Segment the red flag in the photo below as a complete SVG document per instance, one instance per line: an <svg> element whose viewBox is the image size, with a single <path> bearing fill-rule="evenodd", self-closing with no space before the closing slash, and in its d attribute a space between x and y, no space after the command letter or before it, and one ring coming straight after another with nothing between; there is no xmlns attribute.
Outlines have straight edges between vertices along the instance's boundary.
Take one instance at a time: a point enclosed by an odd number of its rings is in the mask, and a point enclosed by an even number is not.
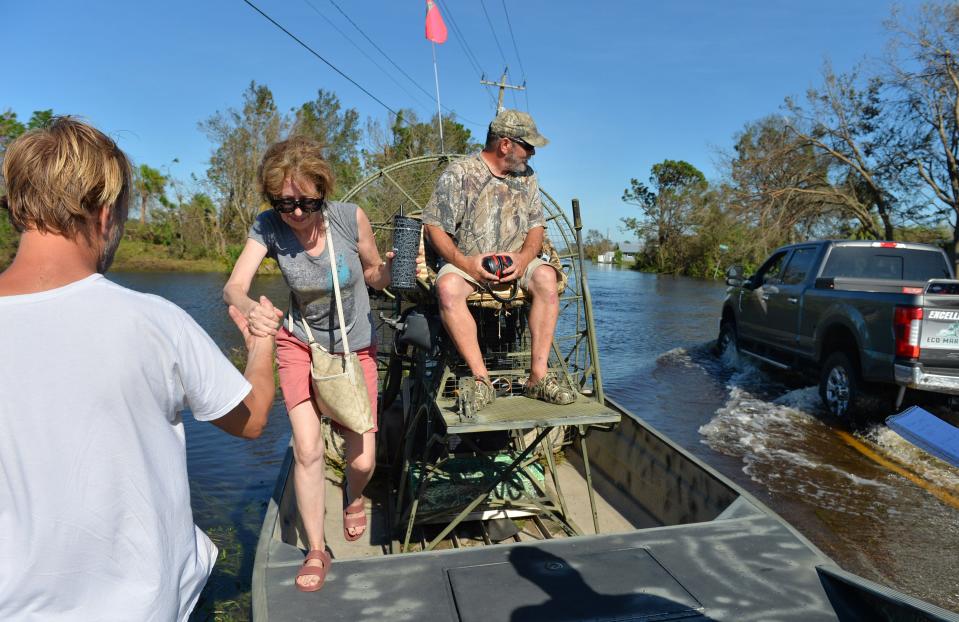
<svg viewBox="0 0 959 622"><path fill-rule="evenodd" d="M438 8L433 0L427 0L427 10L425 28L425 37L432 42L442 44L447 40L447 29Z"/></svg>

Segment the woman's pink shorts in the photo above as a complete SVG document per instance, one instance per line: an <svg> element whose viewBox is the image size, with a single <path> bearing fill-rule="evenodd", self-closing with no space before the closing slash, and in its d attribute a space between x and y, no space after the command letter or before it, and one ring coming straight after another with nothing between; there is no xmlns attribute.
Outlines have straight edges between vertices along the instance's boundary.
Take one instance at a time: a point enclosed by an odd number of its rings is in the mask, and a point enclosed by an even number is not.
<svg viewBox="0 0 959 622"><path fill-rule="evenodd" d="M311 359L309 346L284 327L279 330L276 340L279 382L288 411L304 401L313 399L313 388L311 378ZM376 355L376 348L375 344L356 352L361 364L372 409L374 426L373 431L377 431L377 404L378 382Z"/></svg>

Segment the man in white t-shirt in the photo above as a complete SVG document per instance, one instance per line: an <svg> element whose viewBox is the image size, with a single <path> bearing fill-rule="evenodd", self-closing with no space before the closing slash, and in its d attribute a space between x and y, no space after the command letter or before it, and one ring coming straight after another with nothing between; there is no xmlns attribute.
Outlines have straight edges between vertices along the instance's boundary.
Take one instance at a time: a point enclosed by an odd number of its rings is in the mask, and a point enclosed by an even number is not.
<svg viewBox="0 0 959 622"><path fill-rule="evenodd" d="M207 335L183 310L160 297L133 292L103 278L122 236L131 187L130 162L110 138L90 126L70 118L57 118L47 127L26 133L8 146L2 166L8 194L0 200L21 237L15 259L0 278L0 620L186 620L217 558L215 545L192 523L182 413L188 407L196 420L210 421L232 435L255 439L263 429L273 400L272 339L252 337L241 314L230 309L250 351L244 379Z"/></svg>

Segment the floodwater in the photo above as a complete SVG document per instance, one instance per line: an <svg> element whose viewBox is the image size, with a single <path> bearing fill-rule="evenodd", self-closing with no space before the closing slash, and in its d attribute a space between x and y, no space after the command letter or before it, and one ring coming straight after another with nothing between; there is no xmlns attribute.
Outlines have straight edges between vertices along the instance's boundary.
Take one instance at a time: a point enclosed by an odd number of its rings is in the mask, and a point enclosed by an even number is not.
<svg viewBox="0 0 959 622"><path fill-rule="evenodd" d="M589 273L606 393L784 516L805 536L846 570L955 611L959 611L959 471L915 448L880 424L851 436L824 415L815 388L794 377L783 377L732 357L720 361L711 351L725 288L721 283L639 273L608 266L590 266ZM188 455L195 520L225 550L193 619L227 615L244 620L249 606L249 580L260 523L288 440L289 426L281 401L276 401L268 429L256 442L233 439L211 426L187 420ZM241 343L219 297L226 276L205 274L114 274L111 279L138 290L159 294L184 307L226 350ZM285 308L287 291L281 277L260 277L252 288Z"/></svg>

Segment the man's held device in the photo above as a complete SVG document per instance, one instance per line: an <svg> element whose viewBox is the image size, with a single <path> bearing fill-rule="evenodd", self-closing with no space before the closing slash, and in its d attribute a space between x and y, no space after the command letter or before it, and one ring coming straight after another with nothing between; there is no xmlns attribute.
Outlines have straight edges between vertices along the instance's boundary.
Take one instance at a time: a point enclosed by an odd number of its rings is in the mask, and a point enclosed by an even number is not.
<svg viewBox="0 0 959 622"><path fill-rule="evenodd" d="M502 278L506 269L513 265L511 257L507 255L494 255L485 256L482 261L482 267L488 272L495 275L498 278Z"/></svg>

